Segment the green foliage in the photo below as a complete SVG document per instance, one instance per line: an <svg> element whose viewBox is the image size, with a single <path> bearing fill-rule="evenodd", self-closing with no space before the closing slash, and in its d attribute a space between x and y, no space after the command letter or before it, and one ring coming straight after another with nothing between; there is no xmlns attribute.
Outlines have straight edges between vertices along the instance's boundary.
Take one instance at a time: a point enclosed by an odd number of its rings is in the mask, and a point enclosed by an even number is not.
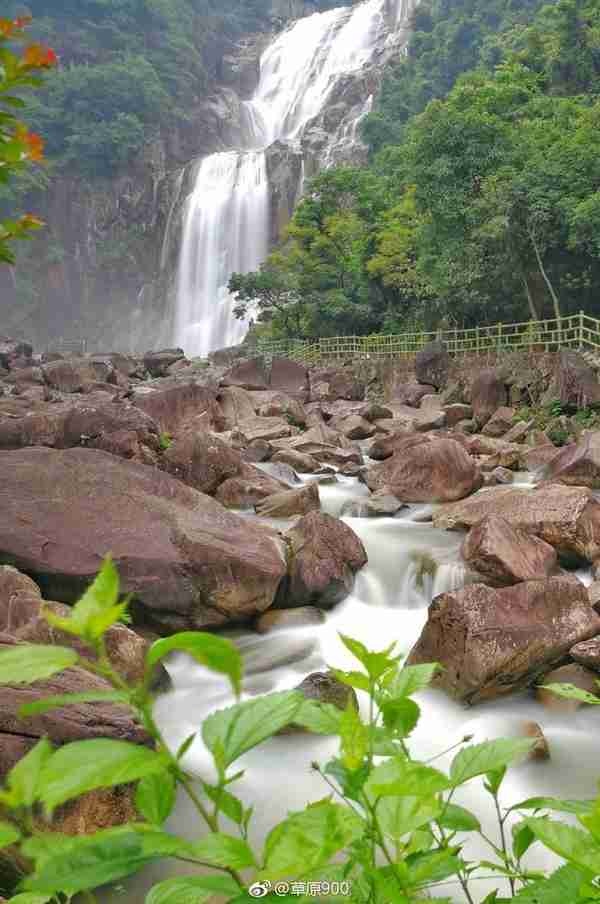
<svg viewBox="0 0 600 904"><path fill-rule="evenodd" d="M159 445L161 450L164 451L168 450L172 446L173 439L171 434L167 432L161 432L159 439Z"/></svg>
<svg viewBox="0 0 600 904"><path fill-rule="evenodd" d="M189 632L156 642L147 653L145 677L141 685L130 689L113 669L106 654L104 635L119 604L119 581L109 559L97 579L74 608L67 629L90 647L95 658L67 660L49 660L47 647L20 647L21 659L0 654L1 681L19 682L75 664L103 675L153 738L155 749L108 739L73 742L55 750L48 740L42 740L10 771L0 795L4 818L0 825L0 846L17 845L28 868L12 904L62 903L81 892L92 902L94 888L123 879L141 868L167 857L211 869L209 875L177 876L159 883L146 895L146 904L197 904L216 896L232 904L254 900L246 889L253 883L263 883L268 900L282 899L274 882L348 881L353 904L422 904L427 900L451 901L435 895L449 882L461 885L467 901L475 902L475 882L491 871L497 876L497 890L486 897L486 904L510 900L541 904L581 904L595 898L595 881L600 872L600 802L531 798L503 811L499 799L507 769L531 750L531 739L498 739L470 745L468 737L458 744L448 772L412 758L407 739L420 713L413 694L426 688L439 667L435 664L404 667L393 646L372 652L359 641L342 635L340 640L354 656L362 670L335 673L340 680L368 695L368 719L351 704L344 712L307 700L295 690L255 697L211 714L202 725L203 740L214 758L218 783L195 785L180 763L194 735L173 755L152 719L151 673L169 652L181 650L228 679L237 693L241 685L241 661L235 647L217 636ZM231 790L244 773L229 771L238 758L291 724L319 732L339 734L340 754L323 767L313 764L332 794L289 815L269 832L261 852L252 849L248 835L252 814ZM30 818L41 805L48 811L86 792L136 781L136 803L141 821L75 838L39 830ZM484 832L477 815L452 801L458 789L478 778L492 797L499 825L497 839ZM178 788L189 796L205 831L189 842L161 828L172 812ZM522 859L533 844L541 844L559 856L565 864L549 876L528 870ZM463 842L477 834L490 849L492 861L468 860ZM578 819L577 827L549 818L548 811ZM555 692L580 699L580 692L564 686L549 686ZM62 706L77 702L81 695L65 696ZM233 831L224 831L221 818L226 816ZM290 894L284 900L309 900Z"/></svg>

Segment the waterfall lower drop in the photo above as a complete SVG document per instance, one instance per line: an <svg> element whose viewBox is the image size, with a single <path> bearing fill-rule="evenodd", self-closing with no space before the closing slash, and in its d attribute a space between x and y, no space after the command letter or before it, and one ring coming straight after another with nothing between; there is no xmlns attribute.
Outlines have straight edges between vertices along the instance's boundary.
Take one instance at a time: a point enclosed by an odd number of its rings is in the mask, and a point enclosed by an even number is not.
<svg viewBox="0 0 600 904"><path fill-rule="evenodd" d="M303 18L275 39L262 55L260 81L253 98L243 105L245 135L244 148L217 153L202 160L197 169L194 188L186 203L177 278L174 341L191 356L205 356L210 350L240 342L248 326L234 317L232 300L226 288L232 273L254 271L267 256L270 230L269 197L265 149L276 140L299 140L310 122L319 114L340 78L367 65L385 39L389 43L407 19L412 3L408 0L369 0L352 7L343 7ZM354 136L353 122L345 124L345 135ZM371 100L367 99L357 118L362 118Z"/></svg>

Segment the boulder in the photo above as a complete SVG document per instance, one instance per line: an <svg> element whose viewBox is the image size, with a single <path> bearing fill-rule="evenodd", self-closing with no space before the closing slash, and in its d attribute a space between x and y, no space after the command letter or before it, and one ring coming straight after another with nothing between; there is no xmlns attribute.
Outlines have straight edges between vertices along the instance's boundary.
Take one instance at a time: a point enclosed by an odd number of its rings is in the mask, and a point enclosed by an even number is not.
<svg viewBox="0 0 600 904"><path fill-rule="evenodd" d="M445 415L446 425L450 428L454 427L462 421L472 419L473 410L470 405L459 403L452 403L454 404L444 405L442 409Z"/></svg>
<svg viewBox="0 0 600 904"><path fill-rule="evenodd" d="M380 517L384 516L391 517L404 507L404 503L392 495L384 492L378 492L365 499L361 499L349 500L344 506L341 513L342 517Z"/></svg>
<svg viewBox="0 0 600 904"><path fill-rule="evenodd" d="M359 416L372 423L376 422L377 420L394 417L391 409L384 405L374 402L370 402L360 408L358 412Z"/></svg>
<svg viewBox="0 0 600 904"><path fill-rule="evenodd" d="M281 587L277 602L278 608L289 608L311 604L323 608L328 608L340 602L353 590L355 573L367 563L367 554L361 541L347 524L330 515L317 512L312 512L302 517L284 536L289 550L288 578Z"/></svg>
<svg viewBox="0 0 600 904"><path fill-rule="evenodd" d="M450 356L444 343L440 341L434 341L425 346L421 351L417 352L415 362L415 373L418 383L435 387L438 391L445 388L447 383L450 364Z"/></svg>
<svg viewBox="0 0 600 904"><path fill-rule="evenodd" d="M420 414L420 416L414 421L414 429L420 432L426 432L432 430L437 430L446 426L446 416L443 410L435 411L437 410L426 410Z"/></svg>
<svg viewBox="0 0 600 904"><path fill-rule="evenodd" d="M294 431L287 420L277 416L273 417L254 416L239 420L232 436L232 440L242 445L247 445L258 440L264 440L268 442L290 436Z"/></svg>
<svg viewBox="0 0 600 904"><path fill-rule="evenodd" d="M574 712L583 705L580 701L562 697L545 688L545 685L556 684L571 684L577 688L600 698L600 688L597 683L598 677L596 673L577 663L568 663L545 674L540 681L540 685L536 689L536 699L546 707L557 712Z"/></svg>
<svg viewBox="0 0 600 904"><path fill-rule="evenodd" d="M583 641L577 644L570 649L569 654L574 661L587 668L600 673L600 635L589 640Z"/></svg>
<svg viewBox="0 0 600 904"><path fill-rule="evenodd" d="M270 387L275 390L282 391L289 395L302 401L306 401L309 394L309 377L308 370L302 365L296 362L286 358L274 357L272 360L270 378Z"/></svg>
<svg viewBox="0 0 600 904"><path fill-rule="evenodd" d="M315 607L306 606L288 610L270 610L259 617L254 626L256 631L261 634L266 634L277 631L317 626L324 623L326 618L325 614L322 610Z"/></svg>
<svg viewBox="0 0 600 904"><path fill-rule="evenodd" d="M11 562L35 578L49 598L64 602L74 601L97 572L103 557L110 551L119 570L124 593L133 592L140 614L165 630L206 627L250 619L270 606L286 569L279 540L273 532L226 511L216 501L159 470L122 460L101 451L78 449L62 451L36 448L0 453L0 559Z"/></svg>
<svg viewBox="0 0 600 904"><path fill-rule="evenodd" d="M515 409L507 406L502 406L496 410L492 416L487 422L483 428L482 432L485 436L494 437L501 437L508 433L513 424L516 413Z"/></svg>
<svg viewBox="0 0 600 904"><path fill-rule="evenodd" d="M505 467L498 466L493 469L489 475L489 480L488 485L501 485L512 484L514 480L514 476L513 471Z"/></svg>
<svg viewBox="0 0 600 904"><path fill-rule="evenodd" d="M588 487L592 489L600 489L600 432L590 432L583 435L578 442L566 446L558 450L550 459L546 466L542 468L540 477L553 483Z"/></svg>
<svg viewBox="0 0 600 904"><path fill-rule="evenodd" d="M151 376L157 378L165 376L169 367L184 359L185 355L183 349L179 348L173 348L154 351L150 351L144 354L143 359L144 366Z"/></svg>
<svg viewBox="0 0 600 904"><path fill-rule="evenodd" d="M310 373L310 401L334 401L338 399L353 401L362 401L365 397L365 384L350 368L339 367L335 368L316 369Z"/></svg>
<svg viewBox="0 0 600 904"><path fill-rule="evenodd" d="M532 420L528 421L519 421L512 426L504 435L503 437L506 442L515 443L524 442L529 433L534 422Z"/></svg>
<svg viewBox="0 0 600 904"><path fill-rule="evenodd" d="M264 358L259 356L255 358L236 364L225 373L221 380L221 385L227 387L234 386L249 390L260 390L269 388L269 379Z"/></svg>
<svg viewBox="0 0 600 904"><path fill-rule="evenodd" d="M393 386L391 394L391 399L409 407L418 408L421 404L423 398L428 395L434 394L436 390L435 386L416 383L400 383Z"/></svg>
<svg viewBox="0 0 600 904"><path fill-rule="evenodd" d="M600 580L594 580L588 587L588 593L590 602L594 609L600 613Z"/></svg>
<svg viewBox="0 0 600 904"><path fill-rule="evenodd" d="M559 353L556 372L556 379L558 394L561 404L569 409L576 410L583 408L600 406L600 385L594 372L584 359L576 351L568 349L561 349Z"/></svg>
<svg viewBox="0 0 600 904"><path fill-rule="evenodd" d="M159 427L160 431L174 435L192 419L205 412L209 414L214 429L224 429L224 425L218 423L223 421L223 414L216 400L216 391L214 387L195 382L178 382L168 378L137 386L131 393L131 400L133 405L148 414Z"/></svg>
<svg viewBox="0 0 600 904"><path fill-rule="evenodd" d="M69 393L81 392L85 390L87 385L98 382L103 383L116 383L114 368L108 362L86 358L70 358L45 364L42 367L45 382L50 386L60 392Z"/></svg>
<svg viewBox="0 0 600 904"><path fill-rule="evenodd" d="M480 427L483 427L496 411L507 404L507 391L505 383L496 370L483 370L473 380L471 391L471 401L474 417Z"/></svg>
<svg viewBox="0 0 600 904"><path fill-rule="evenodd" d="M440 506L433 514L433 523L435 527L453 530L460 529L470 529L484 517L491 514L504 518L513 527L539 537L556 549L559 554L570 559L574 556L591 562L600 555L600 504L592 498L590 489L546 484L534 489L519 487L493 487L475 497L452 504Z"/></svg>
<svg viewBox="0 0 600 904"><path fill-rule="evenodd" d="M295 399L288 395L280 392L274 392L262 393L257 392L251 393L258 405L256 412L262 417L276 417L285 419L290 425L303 428L306 424L306 413L303 405L299 400ZM259 396L263 396L262 400Z"/></svg>
<svg viewBox="0 0 600 904"><path fill-rule="evenodd" d="M306 699L316 701L320 703L332 705L344 712L350 704L358 711L358 700L355 690L338 679L330 672L316 672L308 675L294 690L299 691ZM278 733L284 735L307 731L303 726L292 723Z"/></svg>
<svg viewBox="0 0 600 904"><path fill-rule="evenodd" d="M430 441L430 438L417 433L405 430L401 432L397 432L375 439L369 448L367 453L370 458L377 461L384 461L392 457L396 452L401 453Z"/></svg>
<svg viewBox="0 0 600 904"><path fill-rule="evenodd" d="M533 447L532 448L524 447L521 456L521 464L525 469L535 473L543 473L560 452L560 450L548 441L546 444Z"/></svg>
<svg viewBox="0 0 600 904"><path fill-rule="evenodd" d="M419 639L408 657L407 664L438 662L444 667L435 677L434 683L459 701L475 703L495 698L531 685L563 658L574 644L597 635L600 619L591 607L584 586L575 578L570 576L525 582L497 590L482 584L471 584L461 590L442 594L436 597L429 608L428 619Z"/></svg>
<svg viewBox="0 0 600 904"><path fill-rule="evenodd" d="M501 586L531 580L540 580L551 576L557 569L557 554L553 547L542 540L514 527L503 518L492 514L485 517L471 529L462 547L462 557L469 566L493 584Z"/></svg>
<svg viewBox="0 0 600 904"><path fill-rule="evenodd" d="M533 739L534 743L527 756L528 760L535 761L546 761L550 759L550 749L547 740L539 723L532 721L524 721L519 726L519 735L524 737Z"/></svg>
<svg viewBox="0 0 600 904"><path fill-rule="evenodd" d="M260 463L269 460L273 454L273 449L269 442L263 439L259 439L250 443L243 451L242 456L245 461L251 463Z"/></svg>
<svg viewBox="0 0 600 904"><path fill-rule="evenodd" d="M190 429L176 435L168 449L164 451L161 460L161 467L168 473L203 493L214 495L221 484L229 478L239 475L246 467L241 454L213 433Z"/></svg>
<svg viewBox="0 0 600 904"><path fill-rule="evenodd" d="M311 511L318 511L320 507L320 501L318 484L314 482L297 489L293 489L276 493L265 498L255 506L256 513L260 516L274 518L287 518L297 515L304 515Z"/></svg>
<svg viewBox="0 0 600 904"><path fill-rule="evenodd" d="M366 483L372 491L385 489L405 502L446 502L464 498L482 486L482 477L475 462L459 443L451 439L432 439L420 444L412 443L396 450L391 458L371 468L366 475Z"/></svg>
<svg viewBox="0 0 600 904"><path fill-rule="evenodd" d="M348 439L355 440L363 440L372 437L376 432L376 427L370 422L358 415L351 415L338 422L334 422L334 426L338 428Z"/></svg>
<svg viewBox="0 0 600 904"><path fill-rule="evenodd" d="M15 365L24 360L28 361L32 358L33 349L31 344L25 341L10 338L4 336L0 336L0 367L10 371Z"/></svg>
<svg viewBox="0 0 600 904"><path fill-rule="evenodd" d="M218 398L219 405L223 414L224 428L230 430L236 428L241 421L254 419L255 415L255 402L253 396L247 391L238 387L230 387L220 391Z"/></svg>
<svg viewBox="0 0 600 904"><path fill-rule="evenodd" d="M300 473L314 473L319 470L320 465L317 459L310 455L298 451L294 449L280 449L274 453L271 460L276 463L283 463L288 465L296 471Z"/></svg>
<svg viewBox="0 0 600 904"><path fill-rule="evenodd" d="M215 493L215 498L228 508L238 508L242 509L251 508L264 499L287 489L287 484L266 474L254 466L244 463L239 474L228 478L221 483Z"/></svg>

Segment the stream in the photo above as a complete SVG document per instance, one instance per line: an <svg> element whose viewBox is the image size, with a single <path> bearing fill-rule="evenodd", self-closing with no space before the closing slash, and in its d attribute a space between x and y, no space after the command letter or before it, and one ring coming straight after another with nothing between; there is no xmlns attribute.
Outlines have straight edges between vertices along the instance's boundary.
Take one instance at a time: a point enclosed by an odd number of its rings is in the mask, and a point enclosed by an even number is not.
<svg viewBox="0 0 600 904"><path fill-rule="evenodd" d="M356 638L372 649L383 649L396 640L398 652L408 653L425 625L428 604L436 594L463 586L466 574L459 555L463 534L436 529L423 519L431 516L431 505L403 508L395 518L344 518L365 544L370 562L357 576L353 594L328 614L325 624L262 635L246 630L229 631L244 654L246 673L243 698L295 687L308 674L331 666L346 669L358 667L339 640L338 631ZM527 762L509 771L503 787L502 802L505 807L531 796L594 797L598 778L597 731L600 724L600 711L586 706L575 713L556 712L539 705L530 694L516 695L475 708L467 708L450 700L441 691L426 691L415 695L423 713L409 743L416 758L429 759L470 734L476 742L518 733L518 723L529 719L540 723L552 753L548 762ZM336 739L304 734L272 739L237 761L246 773L234 790L246 805L255 804L251 840L257 848L272 827L290 811L304 808L308 802L323 798L330 791L309 765L315 760L323 764L337 752ZM193 775L210 780L214 774L212 763L199 734L201 723L209 713L234 702L223 681L180 654L168 663L174 689L157 700L155 714L160 727L173 751L194 732L199 732L183 761ZM100 899L107 904L122 901L142 904L144 895L154 882L178 873L190 874L190 866L168 862L151 867L125 884L106 892ZM457 794L455 800L478 815L488 835L498 838L492 803L478 778ZM337 484L320 486L322 510L338 515L345 502L366 496L365 487L353 478L340 478ZM167 827L187 838L198 834L198 821L187 799L180 799ZM531 868L547 868L555 862L551 854L535 846L525 858ZM502 879L474 882L475 901L479 902L494 888L503 886ZM465 846L465 856L489 858L491 851L476 839ZM460 888L451 883L437 891L458 903L465 900ZM454 753L436 760L438 768L447 768ZM528 484L532 478L521 473L519 483ZM590 575L582 570L577 576L586 583ZM273 522L284 528L288 522Z"/></svg>

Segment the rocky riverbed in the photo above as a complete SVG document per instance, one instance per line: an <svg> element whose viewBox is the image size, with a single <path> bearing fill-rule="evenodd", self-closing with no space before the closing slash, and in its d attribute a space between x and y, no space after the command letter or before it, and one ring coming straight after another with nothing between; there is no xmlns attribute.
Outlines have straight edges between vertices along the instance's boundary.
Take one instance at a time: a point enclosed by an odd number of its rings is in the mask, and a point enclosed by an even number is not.
<svg viewBox="0 0 600 904"><path fill-rule="evenodd" d="M413 662L438 661L444 666L437 684L451 699L457 725L464 704L483 704L514 694L515 710L540 719L535 697L555 707L536 687L555 669L589 691L600 668L600 591L594 578L600 565L600 434L561 414L567 444L557 447L550 432L517 417L518 393L560 400L565 413L595 405L600 394L596 376L575 352L557 354L552 369L523 387L507 368L482 368L467 379L451 382L449 355L436 343L417 357L415 382L395 384L387 395L348 363L308 369L287 359L236 358L236 352L214 356L210 363L190 361L176 348L136 357L114 354L69 358L36 355L27 343L0 338L0 628L2 644L66 642L39 615L43 597L58 609L74 601L110 551L120 571L124 591L134 594L134 623L110 629L109 650L115 666L134 681L150 638L188 629L227 631L245 655L247 695L296 684L334 700L336 691L327 675L335 630L342 629L371 642L397 640ZM30 690L0 690L0 769L6 771L43 733L60 743L79 737L124 737L146 743L143 733L116 705L84 704L21 723L15 714ZM159 700L156 710L174 744L190 732L181 711L192 708L195 721L223 697L210 680L181 657L168 666L175 689ZM117 789L109 799L80 800L57 819L61 830L79 832L132 818L131 789ZM32 691L37 695L87 688L100 680L81 668ZM200 769L197 751L190 766Z"/></svg>

